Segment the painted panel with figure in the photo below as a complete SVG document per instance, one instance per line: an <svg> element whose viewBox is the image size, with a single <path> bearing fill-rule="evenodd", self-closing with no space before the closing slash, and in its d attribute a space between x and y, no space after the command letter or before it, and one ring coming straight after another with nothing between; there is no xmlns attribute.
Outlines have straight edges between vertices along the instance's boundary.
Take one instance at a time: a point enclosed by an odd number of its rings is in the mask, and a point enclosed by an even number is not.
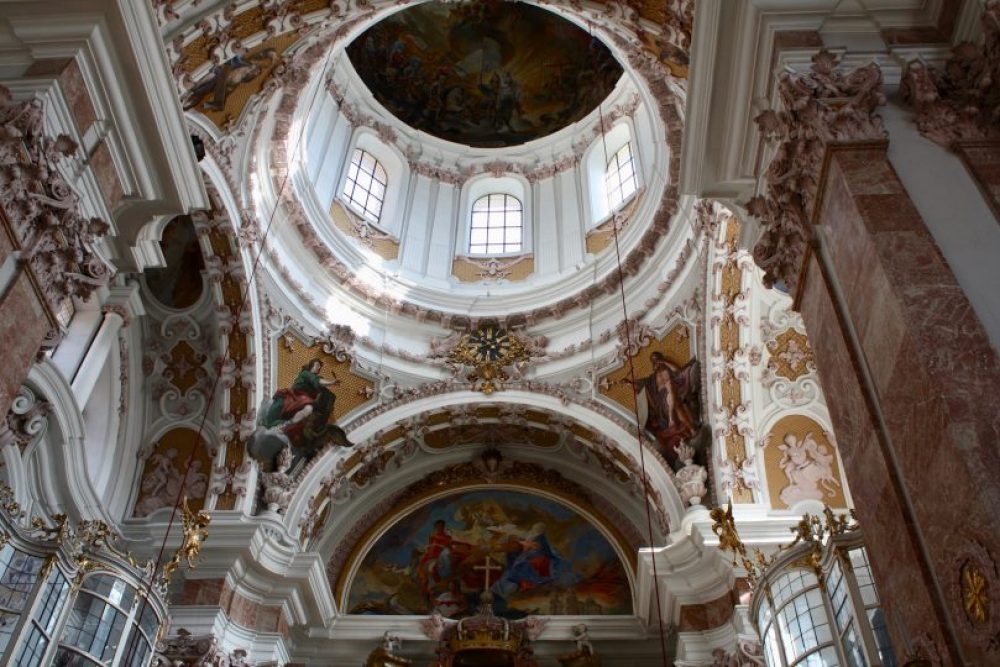
<svg viewBox="0 0 1000 667"><path fill-rule="evenodd" d="M554 500L514 490L477 490L461 492L438 499L404 516L372 544L348 588L346 609L353 614L426 614L436 612L453 619L475 614L480 594L487 589L493 594L495 612L511 620L533 614L611 615L632 613L631 592L625 567L606 536L574 510Z"/></svg>
<svg viewBox="0 0 1000 667"><path fill-rule="evenodd" d="M354 67L380 103L403 122L443 139L476 147L500 147L516 145L550 134L585 117L612 91L624 71L607 48L581 28L551 12L525 3L486 0L473 3L427 2L396 13L377 23L349 45L347 52Z"/></svg>
<svg viewBox="0 0 1000 667"><path fill-rule="evenodd" d="M677 469L685 463L679 457L677 448L687 444L694 448L694 461L702 466L707 462L708 436L702 416L699 361L692 355L690 333L686 325L678 324L660 338L654 339L651 334L644 338L644 344L637 349L631 361L607 375L601 383L601 393L624 406L629 412L636 411L649 439L656 443L656 448L671 467Z"/></svg>
<svg viewBox="0 0 1000 667"><path fill-rule="evenodd" d="M336 420L346 413L369 400L374 392L374 383L354 372L350 357L345 354L324 351L322 344L308 344L290 331L279 339L275 356L277 364L277 385L269 398L264 401L258 414L258 427L248 442L248 450L251 456L259 461L264 472L277 470L279 454L288 447L282 471L294 475L321 451L329 447L348 447L353 446Z"/></svg>

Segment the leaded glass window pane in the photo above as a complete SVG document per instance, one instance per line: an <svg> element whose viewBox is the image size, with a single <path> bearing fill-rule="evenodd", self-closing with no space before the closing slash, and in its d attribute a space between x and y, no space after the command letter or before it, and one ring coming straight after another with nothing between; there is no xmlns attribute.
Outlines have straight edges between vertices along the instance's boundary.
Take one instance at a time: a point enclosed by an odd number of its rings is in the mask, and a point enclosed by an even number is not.
<svg viewBox="0 0 1000 667"><path fill-rule="evenodd" d="M608 162L605 174L605 183L609 207L612 211L618 207L639 189L635 171L634 158L630 141L617 151Z"/></svg>
<svg viewBox="0 0 1000 667"><path fill-rule="evenodd" d="M501 193L493 193L479 198L473 203L471 221L469 251L469 255L494 255L520 252L522 248L523 228L523 211L521 202L514 196Z"/></svg>
<svg viewBox="0 0 1000 667"><path fill-rule="evenodd" d="M369 153L361 149L356 149L349 167L343 190L343 198L352 210L370 222L379 223L387 187L387 174L382 165Z"/></svg>

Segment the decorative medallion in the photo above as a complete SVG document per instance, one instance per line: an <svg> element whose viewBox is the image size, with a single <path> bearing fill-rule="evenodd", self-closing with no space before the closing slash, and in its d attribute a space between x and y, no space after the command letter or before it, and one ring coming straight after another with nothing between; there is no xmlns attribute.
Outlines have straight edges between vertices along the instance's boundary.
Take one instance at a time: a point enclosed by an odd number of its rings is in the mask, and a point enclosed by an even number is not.
<svg viewBox="0 0 1000 667"><path fill-rule="evenodd" d="M806 335L791 328L779 334L766 344L770 354L769 367L774 374L795 381L800 377L812 372L815 368L812 352Z"/></svg>
<svg viewBox="0 0 1000 667"><path fill-rule="evenodd" d="M488 395L502 388L504 383L510 379L510 372L513 367L519 375L521 369L531 358L530 348L520 336L501 327L489 325L464 335L447 355L447 362L458 372L466 368L465 379L472 383L474 389Z"/></svg>
<svg viewBox="0 0 1000 667"><path fill-rule="evenodd" d="M989 592L989 582L986 576L978 566L971 562L967 562L960 570L962 604L968 619L975 624L983 624L989 621L990 617L991 598Z"/></svg>

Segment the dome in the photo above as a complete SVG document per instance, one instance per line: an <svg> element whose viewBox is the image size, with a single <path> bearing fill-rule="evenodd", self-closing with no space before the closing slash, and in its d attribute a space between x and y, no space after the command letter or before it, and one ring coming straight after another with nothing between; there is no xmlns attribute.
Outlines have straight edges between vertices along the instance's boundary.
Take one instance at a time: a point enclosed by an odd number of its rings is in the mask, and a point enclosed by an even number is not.
<svg viewBox="0 0 1000 667"><path fill-rule="evenodd" d="M598 39L554 13L525 3L491 0L487 2L458 4L430 2L404 9L371 26L348 46L347 52L354 68L382 106L408 125L442 139L474 147L493 148L517 145L548 135L582 119L612 91L623 70L607 48Z"/></svg>

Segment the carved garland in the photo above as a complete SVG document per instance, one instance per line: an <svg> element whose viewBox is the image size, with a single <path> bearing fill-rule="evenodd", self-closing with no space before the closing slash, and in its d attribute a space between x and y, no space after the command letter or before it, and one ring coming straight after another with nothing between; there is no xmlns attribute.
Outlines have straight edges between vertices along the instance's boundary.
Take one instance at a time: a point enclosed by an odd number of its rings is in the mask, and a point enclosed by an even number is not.
<svg viewBox="0 0 1000 667"><path fill-rule="evenodd" d="M85 219L80 214L78 197L59 171L57 163L76 154L77 146L69 136L63 134L51 139L43 135L44 107L39 98L15 104L8 89L0 84L0 200L15 250L20 251L19 264L30 268L53 323L69 320L65 310L72 309L73 300L87 301L99 287L108 283L114 271L94 250L94 245L109 232L108 223L96 218ZM54 332L48 336L53 344L60 335Z"/></svg>
<svg viewBox="0 0 1000 667"><path fill-rule="evenodd" d="M740 224L736 217L731 217L720 229L720 237L716 244L716 257L712 273L715 277L716 289L712 291L713 311L711 326L720 333L711 352L714 368L711 379L716 388L714 393L718 400L713 411L716 425L713 431L714 438L720 445L719 468L722 491L737 503L754 503L753 490L758 486L754 460L746 440L753 437L752 417L749 400L744 397L743 387L750 379L748 350L741 343L742 333L749 324L748 290L743 287L743 278L748 258L738 247Z"/></svg>
<svg viewBox="0 0 1000 667"><path fill-rule="evenodd" d="M881 91L881 71L875 62L846 73L836 69L838 63L834 55L824 49L813 57L811 71L802 73L783 72L779 75L777 87L782 109L764 111L755 119L766 142L777 146L764 177L764 192L747 203L747 211L762 222L765 231L753 250L754 261L764 270L764 281L768 288L781 281L798 302L801 278L808 260L807 247L812 237L811 225L815 215L824 155L829 145L860 142L883 142L887 136L875 108L886 101Z"/></svg>

